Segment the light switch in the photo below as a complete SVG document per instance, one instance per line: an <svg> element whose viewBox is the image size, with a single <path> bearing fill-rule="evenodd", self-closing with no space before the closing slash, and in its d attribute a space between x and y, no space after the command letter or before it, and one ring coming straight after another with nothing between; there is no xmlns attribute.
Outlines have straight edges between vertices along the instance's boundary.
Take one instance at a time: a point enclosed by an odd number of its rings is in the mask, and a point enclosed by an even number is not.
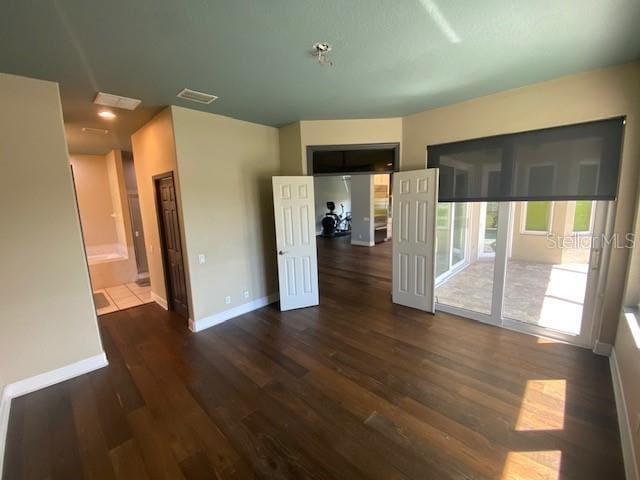
<svg viewBox="0 0 640 480"><path fill-rule="evenodd" d="M199 254L198 257L198 263L201 264L205 264L206 260L205 255L203 254Z"/></svg>

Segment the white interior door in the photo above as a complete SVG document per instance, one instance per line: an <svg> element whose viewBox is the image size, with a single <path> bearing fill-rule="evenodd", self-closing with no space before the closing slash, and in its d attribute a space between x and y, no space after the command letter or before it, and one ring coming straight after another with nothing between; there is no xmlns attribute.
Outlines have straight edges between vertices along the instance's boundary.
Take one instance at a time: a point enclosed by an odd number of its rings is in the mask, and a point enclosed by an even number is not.
<svg viewBox="0 0 640 480"><path fill-rule="evenodd" d="M435 169L393 173L393 302L429 312L434 312L434 263L435 241L435 214L437 194Z"/></svg>
<svg viewBox="0 0 640 480"><path fill-rule="evenodd" d="M276 233L276 241L279 282L280 307L282 311L318 305L319 301L317 256L315 232L315 212L313 176L279 176L272 179Z"/></svg>

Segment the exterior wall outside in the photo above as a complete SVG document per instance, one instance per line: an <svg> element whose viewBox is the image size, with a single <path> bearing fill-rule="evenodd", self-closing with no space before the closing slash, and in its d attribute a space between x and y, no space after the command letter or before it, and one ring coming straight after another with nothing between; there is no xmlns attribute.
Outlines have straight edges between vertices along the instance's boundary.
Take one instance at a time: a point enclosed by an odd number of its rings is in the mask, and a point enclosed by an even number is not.
<svg viewBox="0 0 640 480"><path fill-rule="evenodd" d="M590 250L586 248L552 248L553 242L547 238L547 233L528 233L524 231L524 219L526 212L526 202L517 202L514 209L514 216L511 253L510 259L551 264L574 263L585 263L589 261ZM552 208L551 223L548 234L554 237L573 237L573 221L576 205L572 202L554 202Z"/></svg>

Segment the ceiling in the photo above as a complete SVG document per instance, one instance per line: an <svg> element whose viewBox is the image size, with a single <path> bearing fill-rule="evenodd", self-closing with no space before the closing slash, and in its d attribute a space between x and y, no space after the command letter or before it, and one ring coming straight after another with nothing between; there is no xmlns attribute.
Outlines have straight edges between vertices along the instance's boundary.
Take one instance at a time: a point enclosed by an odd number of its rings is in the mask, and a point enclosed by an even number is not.
<svg viewBox="0 0 640 480"><path fill-rule="evenodd" d="M60 82L71 153L102 153L111 148L128 148L130 135L163 106L174 104L271 125L280 125L303 119L356 118L399 116L581 71L640 59L640 0L486 0L482 1L456 0L99 0L0 0L0 71ZM119 117L111 123L96 117L97 107L91 103L97 90L142 99L142 105L134 112L117 111ZM174 97L185 86L221 97L211 105L199 105ZM333 67L321 67L308 53L315 42L331 42ZM112 132L104 137L81 133L83 126L109 128Z"/></svg>

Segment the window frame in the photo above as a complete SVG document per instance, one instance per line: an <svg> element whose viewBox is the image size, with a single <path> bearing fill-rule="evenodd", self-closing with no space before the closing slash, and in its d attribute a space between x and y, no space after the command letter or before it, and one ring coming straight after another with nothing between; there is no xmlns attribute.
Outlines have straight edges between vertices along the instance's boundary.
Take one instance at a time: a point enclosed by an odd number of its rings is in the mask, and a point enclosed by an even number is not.
<svg viewBox="0 0 640 480"><path fill-rule="evenodd" d="M522 202L521 213L521 218L520 233L524 235L540 235L544 236L549 234L552 228L554 212L555 202L548 200L534 200L530 201L526 201ZM549 202L549 218L546 230L528 230L526 227L526 219L528 210L528 206L529 202Z"/></svg>
<svg viewBox="0 0 640 480"><path fill-rule="evenodd" d="M576 231L574 230L577 201L573 201L573 208L572 225L571 234L577 236L588 236L592 234L594 225L595 217L595 206L594 201L591 201L591 208L589 222L589 229L586 231Z"/></svg>

